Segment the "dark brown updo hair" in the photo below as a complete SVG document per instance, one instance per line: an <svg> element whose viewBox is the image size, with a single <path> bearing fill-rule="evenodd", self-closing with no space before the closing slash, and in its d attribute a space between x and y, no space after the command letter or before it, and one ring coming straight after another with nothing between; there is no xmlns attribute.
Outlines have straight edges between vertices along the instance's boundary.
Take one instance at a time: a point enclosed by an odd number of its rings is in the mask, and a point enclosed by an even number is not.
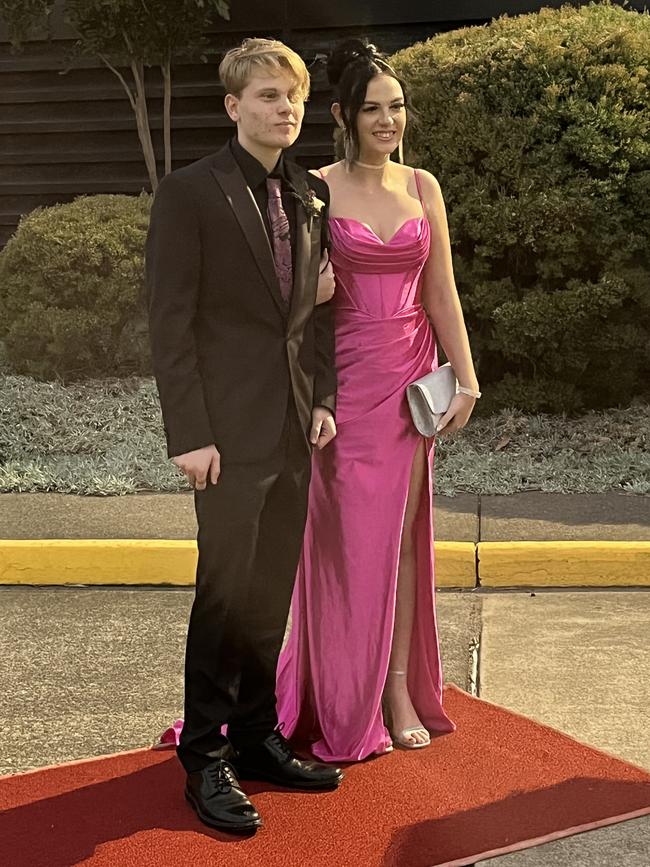
<svg viewBox="0 0 650 867"><path fill-rule="evenodd" d="M329 55L327 63L327 76L334 93L334 101L339 103L343 122L342 141L337 140L337 156L344 156L348 164L357 159L359 154L359 144L356 124L359 111L365 100L369 81L377 75L384 74L392 77L401 85L406 103L406 89L404 83L374 45L364 40L349 38L338 44Z"/></svg>

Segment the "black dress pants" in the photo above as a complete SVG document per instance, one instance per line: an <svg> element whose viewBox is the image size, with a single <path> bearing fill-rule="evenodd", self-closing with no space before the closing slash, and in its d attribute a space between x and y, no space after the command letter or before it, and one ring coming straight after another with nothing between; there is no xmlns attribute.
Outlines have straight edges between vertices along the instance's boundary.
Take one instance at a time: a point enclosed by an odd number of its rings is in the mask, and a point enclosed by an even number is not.
<svg viewBox="0 0 650 867"><path fill-rule="evenodd" d="M210 754L226 742L220 731L223 724L228 724L228 737L237 749L263 740L277 725L275 687L277 662L282 644L304 532L311 461L310 447L291 398L282 438L270 457L257 463L224 464L217 484L195 493L199 553L195 596L188 630L185 665L185 699L184 726L177 755L188 772L199 770L213 760Z"/></svg>

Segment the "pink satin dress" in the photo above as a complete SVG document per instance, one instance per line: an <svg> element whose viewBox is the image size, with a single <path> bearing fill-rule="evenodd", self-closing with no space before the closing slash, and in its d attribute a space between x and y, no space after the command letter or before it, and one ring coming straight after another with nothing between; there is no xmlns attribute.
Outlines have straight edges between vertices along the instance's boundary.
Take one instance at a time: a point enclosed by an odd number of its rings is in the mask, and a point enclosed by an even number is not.
<svg viewBox="0 0 650 867"><path fill-rule="evenodd" d="M354 761L387 751L392 743L382 715L381 700L388 669L394 624L400 544L413 459L422 440L413 425L404 394L409 383L437 367L436 342L421 302L421 278L430 247L430 227L425 215L407 220L386 244L367 226L353 219L331 218L332 262L336 278L337 438L322 451L315 451L304 545L292 601L292 629L277 668L278 715L285 735L310 739L314 754L325 761ZM417 564L416 606L408 669L408 690L421 722L432 732L451 732L455 727L442 708L442 676L435 616L431 476L433 441L426 441L428 474L414 527Z"/></svg>

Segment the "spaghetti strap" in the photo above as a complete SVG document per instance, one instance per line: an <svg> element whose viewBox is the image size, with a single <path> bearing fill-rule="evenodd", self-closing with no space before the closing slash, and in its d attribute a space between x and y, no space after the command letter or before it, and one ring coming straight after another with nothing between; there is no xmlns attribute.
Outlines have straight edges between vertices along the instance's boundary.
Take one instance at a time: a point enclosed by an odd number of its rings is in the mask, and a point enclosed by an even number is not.
<svg viewBox="0 0 650 867"><path fill-rule="evenodd" d="M419 176L417 169L414 169L414 173L416 185L417 190L419 199L421 204L424 206L424 205L422 197L420 185Z"/></svg>

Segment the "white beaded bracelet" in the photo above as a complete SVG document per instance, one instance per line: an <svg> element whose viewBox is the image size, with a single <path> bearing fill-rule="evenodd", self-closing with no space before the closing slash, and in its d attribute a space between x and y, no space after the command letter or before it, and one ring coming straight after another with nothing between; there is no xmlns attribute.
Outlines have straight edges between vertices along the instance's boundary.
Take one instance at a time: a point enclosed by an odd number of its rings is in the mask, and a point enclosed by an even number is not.
<svg viewBox="0 0 650 867"><path fill-rule="evenodd" d="M457 386L457 392L467 395L476 399L478 399L482 396L480 391L474 391L466 387L461 386Z"/></svg>

